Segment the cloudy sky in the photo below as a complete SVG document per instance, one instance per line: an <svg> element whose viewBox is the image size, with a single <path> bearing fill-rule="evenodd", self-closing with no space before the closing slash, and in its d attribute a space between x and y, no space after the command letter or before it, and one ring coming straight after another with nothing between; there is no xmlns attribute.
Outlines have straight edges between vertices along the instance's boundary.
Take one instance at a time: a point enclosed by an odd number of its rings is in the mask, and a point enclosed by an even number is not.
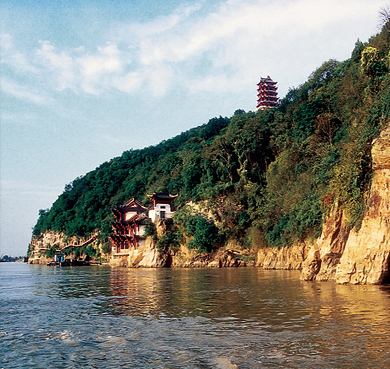
<svg viewBox="0 0 390 369"><path fill-rule="evenodd" d="M0 254L25 255L39 209L49 208L68 183L128 149L149 146L206 122L214 116L231 116L236 109L254 110L256 105L256 85L260 77L269 75L278 82L280 98L284 96L289 88L303 83L313 70L329 59L345 60L349 57L358 38L365 42L378 31L379 11L387 2L378 0L163 0L25 0L2 0L0 7L1 39L1 157Z"/></svg>

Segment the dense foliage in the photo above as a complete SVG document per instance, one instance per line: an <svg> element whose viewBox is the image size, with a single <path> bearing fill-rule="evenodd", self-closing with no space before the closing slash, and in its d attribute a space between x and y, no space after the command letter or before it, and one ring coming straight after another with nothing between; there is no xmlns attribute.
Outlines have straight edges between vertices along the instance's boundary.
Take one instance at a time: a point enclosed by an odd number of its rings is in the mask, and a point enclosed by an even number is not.
<svg viewBox="0 0 390 369"><path fill-rule="evenodd" d="M85 236L99 229L103 239L111 233L111 209L133 197L148 205L147 193L160 192L179 194L174 205L181 210L188 201L204 204L211 216L179 212L181 223L175 222L175 229L158 242L161 249L178 246L178 229L182 236L192 238L186 245L199 251L212 250L213 244L233 240L246 247L257 247L267 245L278 247L319 235L324 216L336 200L344 210L352 227L359 227L372 174L370 152L372 140L377 137L390 115L389 32L385 26L382 31L367 43L357 42L350 59L341 63L331 59L311 74L307 82L297 88L292 88L277 108L246 113L238 109L231 118L213 118L206 124L183 133L158 145L139 150L129 150L69 184L50 210L42 210L32 234L36 236L49 229L63 232L67 235Z"/></svg>

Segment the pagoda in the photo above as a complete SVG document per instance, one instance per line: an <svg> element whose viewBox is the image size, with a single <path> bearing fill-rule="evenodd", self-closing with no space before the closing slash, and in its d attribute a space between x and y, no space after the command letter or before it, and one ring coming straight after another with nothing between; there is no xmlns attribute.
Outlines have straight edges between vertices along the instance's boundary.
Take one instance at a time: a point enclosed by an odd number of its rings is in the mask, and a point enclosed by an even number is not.
<svg viewBox="0 0 390 369"><path fill-rule="evenodd" d="M265 78L261 77L260 81L257 85L258 87L257 92L258 90L257 99L257 109L273 108L277 105L278 101L277 89L276 82L273 81L269 75Z"/></svg>
<svg viewBox="0 0 390 369"><path fill-rule="evenodd" d="M144 214L147 210L147 208L141 205L138 201L133 198L123 205L116 206L112 211L115 221L112 223L113 233L110 237L112 242L112 255L127 252L131 247L136 248L138 247L141 240L143 240L144 227L148 216Z"/></svg>

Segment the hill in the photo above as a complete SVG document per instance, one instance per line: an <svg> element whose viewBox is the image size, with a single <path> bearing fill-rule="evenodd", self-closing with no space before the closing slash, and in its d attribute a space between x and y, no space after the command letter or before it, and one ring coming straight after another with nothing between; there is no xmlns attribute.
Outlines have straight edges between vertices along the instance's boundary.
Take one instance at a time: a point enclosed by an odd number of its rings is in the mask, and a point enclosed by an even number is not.
<svg viewBox="0 0 390 369"><path fill-rule="evenodd" d="M389 119L390 112L389 65L390 34L386 26L366 43L358 40L350 58L342 62L330 59L312 73L306 82L297 88L291 88L276 108L247 113L238 109L231 118L213 118L206 124L183 133L158 145L139 150L129 150L69 184L50 209L40 211L40 216L33 231L33 238L39 238L49 230L70 237L87 238L99 231L99 248L89 253L110 253L108 240L113 219L111 209L134 197L146 206L150 205L147 195L154 192L178 194L174 204L177 210L169 239L161 240L158 246L162 250L175 252L177 245L186 242L187 246L198 251L211 251L228 243L235 243L250 253L264 247L284 247L306 240L315 240L320 236L323 224L336 204L343 213L349 228L358 230L361 226L372 179L372 165L371 150L373 139L377 138ZM198 204L198 212L190 211L184 206L189 202Z"/></svg>

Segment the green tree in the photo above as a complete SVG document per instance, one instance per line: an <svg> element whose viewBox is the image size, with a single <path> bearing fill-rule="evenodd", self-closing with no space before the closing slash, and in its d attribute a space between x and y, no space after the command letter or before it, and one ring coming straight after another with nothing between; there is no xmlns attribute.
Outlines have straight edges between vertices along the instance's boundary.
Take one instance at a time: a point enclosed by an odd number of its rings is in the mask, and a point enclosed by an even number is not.
<svg viewBox="0 0 390 369"><path fill-rule="evenodd" d="M209 220L198 214L194 216L190 216L187 221L187 235L190 236L192 235L192 239L186 244L189 249L195 249L199 252L208 251L212 251L213 243L217 241L218 237L218 230L213 221Z"/></svg>

